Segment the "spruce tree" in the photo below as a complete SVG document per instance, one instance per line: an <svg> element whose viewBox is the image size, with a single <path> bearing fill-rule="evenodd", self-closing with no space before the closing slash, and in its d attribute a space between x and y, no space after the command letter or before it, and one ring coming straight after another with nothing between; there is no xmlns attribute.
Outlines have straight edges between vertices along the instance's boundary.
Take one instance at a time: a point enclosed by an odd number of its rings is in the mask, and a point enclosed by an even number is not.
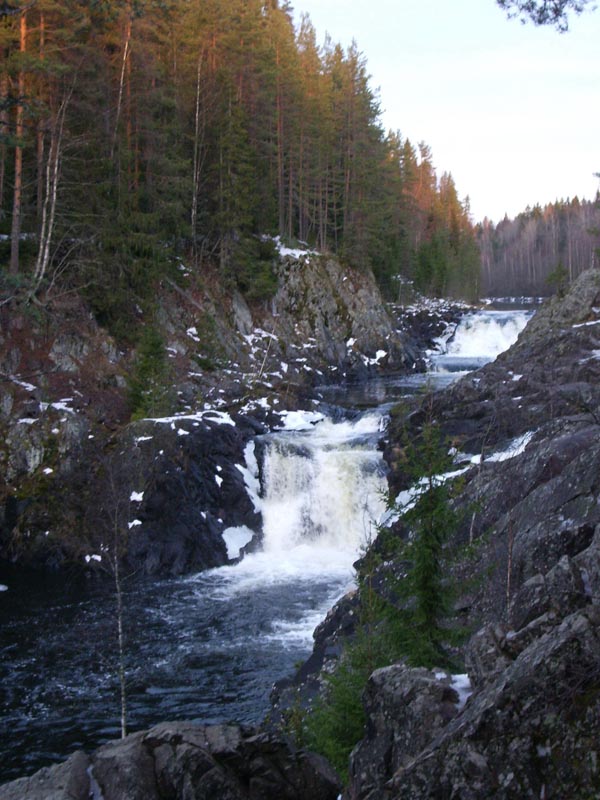
<svg viewBox="0 0 600 800"><path fill-rule="evenodd" d="M392 588L397 600L388 606L389 634L406 661L413 666L444 667L453 665L447 646L457 638L457 632L448 623L452 590L445 566L445 544L458 525L461 518L452 503L452 498L457 489L456 483L449 480L448 475L452 470L452 461L438 427L431 421L426 421L417 440L407 438L405 442L406 472L412 478L413 488L409 501L394 505L409 533L408 538L397 546L395 559L405 564L405 574L398 582L394 579Z"/></svg>

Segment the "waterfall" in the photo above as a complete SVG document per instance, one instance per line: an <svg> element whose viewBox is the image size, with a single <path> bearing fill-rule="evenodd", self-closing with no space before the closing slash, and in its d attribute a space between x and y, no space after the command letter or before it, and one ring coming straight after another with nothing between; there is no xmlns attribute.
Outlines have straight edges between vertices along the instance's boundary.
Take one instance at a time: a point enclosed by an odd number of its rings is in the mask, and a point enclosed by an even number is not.
<svg viewBox="0 0 600 800"><path fill-rule="evenodd" d="M439 372L465 372L478 367L494 359L514 343L532 315L530 310L513 310L507 311L485 310L465 315L457 326L451 326L437 341L437 350L431 353L433 369Z"/></svg>
<svg viewBox="0 0 600 800"><path fill-rule="evenodd" d="M385 493L387 487L384 462L377 445L382 425L382 415L370 413L352 421L334 422L325 418L309 430L283 431L265 436L262 470L262 491L259 499L263 522L262 549L245 556L239 563L219 569L220 591L228 596L251 592L259 586L304 582L328 583L327 602L331 602L353 583L353 564L366 544L375 537L377 525L386 508Z"/></svg>
<svg viewBox="0 0 600 800"><path fill-rule="evenodd" d="M264 524L264 551L276 555L309 545L317 558L317 551L339 552L341 556L355 557L361 545L374 535L374 529L383 509L384 472L382 459L373 436L378 430L379 419L372 415L355 423L335 423L325 420L312 432L292 435L279 434L271 441L265 454L263 514Z"/></svg>

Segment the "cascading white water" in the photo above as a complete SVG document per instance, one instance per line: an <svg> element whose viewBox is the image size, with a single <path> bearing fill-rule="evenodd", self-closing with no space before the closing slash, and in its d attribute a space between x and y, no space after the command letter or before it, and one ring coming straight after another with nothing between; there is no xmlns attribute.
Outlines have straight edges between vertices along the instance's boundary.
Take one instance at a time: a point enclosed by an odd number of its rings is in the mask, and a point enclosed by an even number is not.
<svg viewBox="0 0 600 800"><path fill-rule="evenodd" d="M292 435L283 433L272 441L265 456L264 471L265 489L263 507L265 551L276 555L309 545L317 559L319 551L338 552L343 561L353 557L372 532L382 511L384 485L381 454L376 450L373 441L356 442L359 430L351 423L335 423L325 420L312 432ZM369 418L373 434L378 431L378 417ZM362 427L364 440L365 423L363 419L357 428Z"/></svg>
<svg viewBox="0 0 600 800"><path fill-rule="evenodd" d="M532 314L526 311L511 312L495 311L486 311L464 317L448 345L447 354L464 357L486 357L493 358L508 349L517 339Z"/></svg>
<svg viewBox="0 0 600 800"><path fill-rule="evenodd" d="M430 354L434 370L444 372L465 372L478 367L494 359L514 343L532 315L532 311L522 310L501 311L495 310L485 310L464 316L456 327L451 326L437 341L437 350Z"/></svg>
<svg viewBox="0 0 600 800"><path fill-rule="evenodd" d="M267 436L263 465L263 489L260 504L263 520L263 542L261 551L247 555L238 563L212 572L220 578L216 593L223 598L251 596L255 589L288 585L315 584L315 603L307 606L304 613L290 622L284 615L273 625L272 635L295 639L309 639L314 628L337 597L353 584L353 562L367 542L375 537L375 528L385 509L386 482L384 464L377 442L382 423L382 414L368 414L355 421L334 422L325 418L309 430L285 431Z"/></svg>

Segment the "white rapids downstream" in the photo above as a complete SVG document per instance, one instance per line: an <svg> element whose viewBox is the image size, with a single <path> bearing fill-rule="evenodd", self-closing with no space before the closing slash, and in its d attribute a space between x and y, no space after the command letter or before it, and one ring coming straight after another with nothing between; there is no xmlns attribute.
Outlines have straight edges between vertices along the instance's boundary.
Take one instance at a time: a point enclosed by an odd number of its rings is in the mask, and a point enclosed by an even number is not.
<svg viewBox="0 0 600 800"><path fill-rule="evenodd" d="M255 723L265 715L273 682L292 673L296 664L310 654L313 630L336 600L353 585L353 564L368 543L385 508L386 471L378 445L391 400L416 390L427 377L397 379L392 392L384 392L386 404L366 411L348 420L335 422L314 412L295 416L296 425L265 436L246 450L246 463L241 465L249 492L263 519L262 546L236 563L196 575L126 587L129 720L132 731L170 718ZM0 592L0 692L4 714L0 719L0 783L65 757L76 748L89 748L118 735L118 694L114 655L114 608L105 588L48 582L18 588L2 577L9 590ZM465 318L457 329L441 339L438 352L432 355L433 379L441 383L492 358L518 334L528 318L520 312L485 312ZM225 537L232 556L258 532L230 528ZM262 452L261 489L256 456Z"/></svg>

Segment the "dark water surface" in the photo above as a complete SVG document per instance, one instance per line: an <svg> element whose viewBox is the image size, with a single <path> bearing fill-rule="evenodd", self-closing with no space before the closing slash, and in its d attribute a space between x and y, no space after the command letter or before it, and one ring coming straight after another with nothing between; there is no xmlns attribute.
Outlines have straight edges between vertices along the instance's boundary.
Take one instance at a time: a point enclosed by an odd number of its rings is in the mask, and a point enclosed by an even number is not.
<svg viewBox="0 0 600 800"><path fill-rule="evenodd" d="M365 490L373 499L377 492L377 418L319 424L312 442L302 438L311 434L288 434L299 447L291 447L289 462L280 451L274 473L281 499L266 491L265 528L271 539L271 549L248 557L239 565L180 579L124 584L129 729L134 731L170 719L256 723L267 713L272 683L292 673L297 663L308 656L312 648L312 630L350 583L357 549L356 532L345 543L338 535L357 525L368 501L357 500L358 486L372 482ZM120 702L117 673L115 598L110 581L60 580L0 571L0 584L9 588L0 592L0 782L31 773L45 765L62 760L77 748L89 749L119 735ZM384 408L403 396L416 393L427 380L440 388L497 354L488 355L484 342L503 334L504 319L489 318L482 339L479 319L469 319L471 338L459 331L452 351L438 357L438 369L429 375L389 376L356 386L320 387L324 402L353 409ZM474 335L483 340L483 353L470 346ZM293 540L301 527L305 541ZM306 454L305 466L299 454Z"/></svg>
<svg viewBox="0 0 600 800"><path fill-rule="evenodd" d="M230 591L219 570L193 578L137 584L125 591L128 679L128 715L131 731L168 719L200 719L206 722L233 720L244 723L255 723L266 713L272 682L293 671L295 663L309 654L311 643L306 614L329 605L344 587L332 581L296 581L247 586L245 592ZM41 766L65 758L73 749L89 748L120 735L115 603L111 587L35 579L17 584L11 575L2 575L0 581L10 588L0 594L0 782L32 772Z"/></svg>

